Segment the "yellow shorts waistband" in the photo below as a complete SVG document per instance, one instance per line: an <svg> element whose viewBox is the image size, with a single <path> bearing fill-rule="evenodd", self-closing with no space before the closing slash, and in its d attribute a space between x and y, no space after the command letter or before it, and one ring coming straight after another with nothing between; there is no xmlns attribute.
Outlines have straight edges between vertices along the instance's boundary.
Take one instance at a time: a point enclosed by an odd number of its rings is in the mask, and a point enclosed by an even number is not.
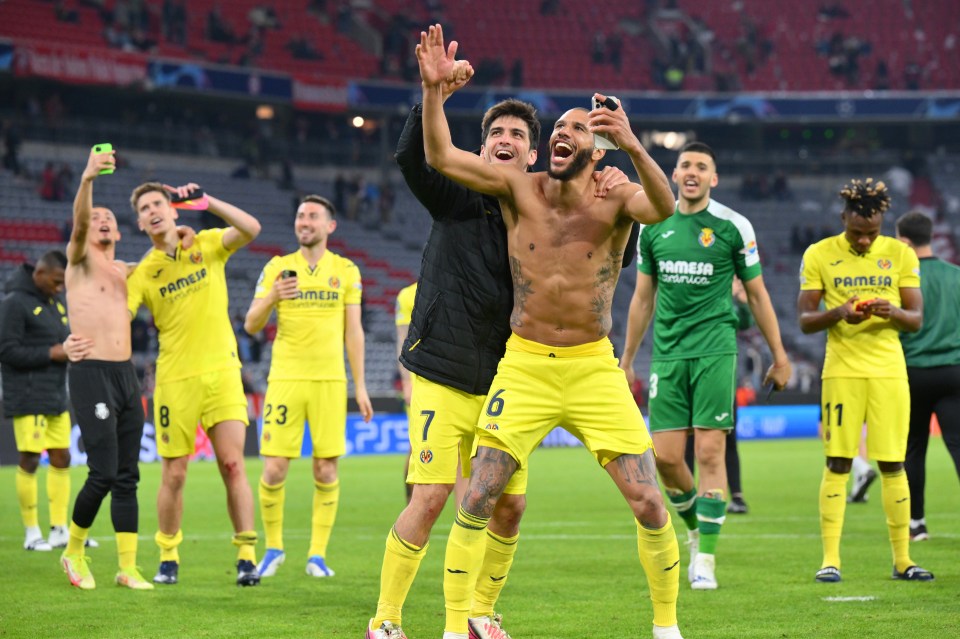
<svg viewBox="0 0 960 639"><path fill-rule="evenodd" d="M611 356L613 352L612 342L606 337L594 342L572 346L551 346L523 338L513 332L506 343L506 350L520 352L547 357L566 358L600 356Z"/></svg>

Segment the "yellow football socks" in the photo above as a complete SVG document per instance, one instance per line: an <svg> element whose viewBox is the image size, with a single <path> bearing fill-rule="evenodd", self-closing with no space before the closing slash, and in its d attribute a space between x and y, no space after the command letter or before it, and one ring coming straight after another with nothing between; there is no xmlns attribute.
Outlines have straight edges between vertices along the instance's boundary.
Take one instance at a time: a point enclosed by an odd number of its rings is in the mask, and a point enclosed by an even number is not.
<svg viewBox="0 0 960 639"><path fill-rule="evenodd" d="M487 530L485 555L480 570L473 599L470 617L493 616L495 604L504 586L517 549L519 534L511 537L503 537Z"/></svg>
<svg viewBox="0 0 960 639"><path fill-rule="evenodd" d="M824 468L819 497L820 520L823 549L823 562L821 567L831 566L840 569L840 542L844 520L846 501L846 489L849 473L840 474L832 472L829 468Z"/></svg>
<svg viewBox="0 0 960 639"><path fill-rule="evenodd" d="M676 608L679 588L680 560L678 543L669 513L667 522L662 528L654 530L645 528L637 521L638 554L647 579L654 612L653 624L657 626L672 626L677 624Z"/></svg>
<svg viewBox="0 0 960 639"><path fill-rule="evenodd" d="M244 560L256 563L256 551L255 547L258 539L257 531L243 531L235 533L232 540L233 545L238 546L238 551L237 560Z"/></svg>
<svg viewBox="0 0 960 639"><path fill-rule="evenodd" d="M85 543L89 533L89 528L82 528L71 521L69 529L69 537L66 549L64 554L75 556L84 556Z"/></svg>
<svg viewBox="0 0 960 639"><path fill-rule="evenodd" d="M259 484L259 497L261 517L264 528L267 548L283 550L283 527L285 496L285 481L275 485L269 485L261 478Z"/></svg>
<svg viewBox="0 0 960 639"><path fill-rule="evenodd" d="M894 563L897 571L902 573L914 563L910 560L909 547L910 495L907 477L904 469L891 473L881 473L881 484L883 508L886 516Z"/></svg>
<svg viewBox="0 0 960 639"><path fill-rule="evenodd" d="M422 547L418 547L400 538L395 529L391 528L387 538L382 567L380 584L381 588L377 608L372 627L377 629L385 621L390 621L399 626L402 621L402 607L428 548L429 542Z"/></svg>
<svg viewBox="0 0 960 639"><path fill-rule="evenodd" d="M129 568L136 568L136 562L138 543L138 536L136 532L117 532L116 537L118 553L119 567L122 570Z"/></svg>
<svg viewBox="0 0 960 639"><path fill-rule="evenodd" d="M333 483L327 484L315 481L315 488L313 499L312 530L309 556L317 556L326 557L328 544L338 511L340 488L339 480L335 480Z"/></svg>
<svg viewBox="0 0 960 639"><path fill-rule="evenodd" d="M71 488L70 469L50 466L48 470L46 483L50 515L50 526L66 526L68 518L67 513Z"/></svg>
<svg viewBox="0 0 960 639"><path fill-rule="evenodd" d="M446 615L445 632L465 634L468 632L468 618L471 602L484 556L486 533L486 526L489 520L472 515L460 508L458 512L447 543L445 559L444 586L444 593L446 601Z"/></svg>
<svg viewBox="0 0 960 639"><path fill-rule="evenodd" d="M155 536L155 541L160 549L160 562L167 561L179 562L180 559L178 551L178 547L183 539L182 529L171 535L166 534L158 530Z"/></svg>
<svg viewBox="0 0 960 639"><path fill-rule="evenodd" d="M34 528L38 527L38 522L37 503L38 499L37 478L36 473L30 473L18 466L16 471L15 486L24 527L29 528Z"/></svg>

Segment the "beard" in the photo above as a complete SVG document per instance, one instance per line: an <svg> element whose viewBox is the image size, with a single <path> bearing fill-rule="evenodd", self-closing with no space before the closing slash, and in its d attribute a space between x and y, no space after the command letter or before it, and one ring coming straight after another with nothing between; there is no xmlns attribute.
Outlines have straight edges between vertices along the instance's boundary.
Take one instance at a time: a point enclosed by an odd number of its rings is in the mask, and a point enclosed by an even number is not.
<svg viewBox="0 0 960 639"><path fill-rule="evenodd" d="M581 172L588 164L592 155L594 148L588 149L581 149L574 155L573 159L565 169L557 171L552 168L549 164L546 172L550 178L563 181L567 181L571 179Z"/></svg>

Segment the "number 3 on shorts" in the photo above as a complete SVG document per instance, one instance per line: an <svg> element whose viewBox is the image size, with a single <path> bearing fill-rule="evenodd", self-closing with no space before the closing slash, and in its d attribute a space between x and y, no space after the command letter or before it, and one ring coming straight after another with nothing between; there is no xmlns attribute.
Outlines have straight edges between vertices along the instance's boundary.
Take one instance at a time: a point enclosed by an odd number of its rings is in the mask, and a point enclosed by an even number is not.
<svg viewBox="0 0 960 639"><path fill-rule="evenodd" d="M655 398L658 393L658 383L659 379L658 374L652 373L649 380L649 398Z"/></svg>
<svg viewBox="0 0 960 639"><path fill-rule="evenodd" d="M488 416L495 417L499 416L502 412L504 407L504 401L500 396L504 391L504 389L500 389L491 397L486 410Z"/></svg>

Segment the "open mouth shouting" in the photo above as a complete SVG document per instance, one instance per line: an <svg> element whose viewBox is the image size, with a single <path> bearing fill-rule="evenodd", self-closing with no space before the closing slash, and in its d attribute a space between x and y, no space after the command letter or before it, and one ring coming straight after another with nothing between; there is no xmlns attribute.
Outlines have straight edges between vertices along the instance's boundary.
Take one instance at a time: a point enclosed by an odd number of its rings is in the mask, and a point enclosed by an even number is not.
<svg viewBox="0 0 960 639"><path fill-rule="evenodd" d="M551 158L551 162L555 164L559 164L571 157L574 153L574 148L567 142L563 140L557 140L554 144Z"/></svg>

